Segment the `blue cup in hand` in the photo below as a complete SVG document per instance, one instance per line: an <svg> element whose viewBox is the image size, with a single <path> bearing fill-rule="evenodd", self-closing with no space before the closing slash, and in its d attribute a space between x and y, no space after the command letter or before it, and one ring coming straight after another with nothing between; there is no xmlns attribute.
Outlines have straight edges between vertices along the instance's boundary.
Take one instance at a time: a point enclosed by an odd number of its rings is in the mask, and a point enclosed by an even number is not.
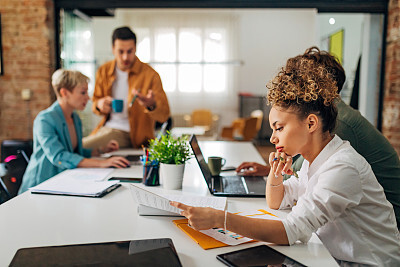
<svg viewBox="0 0 400 267"><path fill-rule="evenodd" d="M115 112L122 112L123 108L123 100L121 99L113 99L112 102L112 108L114 111Z"/></svg>

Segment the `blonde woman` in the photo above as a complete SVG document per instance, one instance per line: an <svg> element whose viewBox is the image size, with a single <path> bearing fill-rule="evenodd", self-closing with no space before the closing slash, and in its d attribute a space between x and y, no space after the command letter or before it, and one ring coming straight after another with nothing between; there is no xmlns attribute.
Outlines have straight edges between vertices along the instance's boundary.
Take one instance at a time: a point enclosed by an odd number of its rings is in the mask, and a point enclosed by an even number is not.
<svg viewBox="0 0 400 267"><path fill-rule="evenodd" d="M79 117L75 110L83 110L89 100L88 91L88 84L89 78L77 71L59 69L52 75L52 85L58 100L53 105L39 113L35 119L33 129L33 153L23 178L19 193L21 193L42 182L67 169L72 169L78 167L100 167L104 168L109 167L123 168L129 166L129 161L122 157L113 157L106 159L94 159L90 158L104 152L110 152L118 149L119 147L117 142L113 140L104 146L97 149L84 149L82 146L82 125Z"/></svg>

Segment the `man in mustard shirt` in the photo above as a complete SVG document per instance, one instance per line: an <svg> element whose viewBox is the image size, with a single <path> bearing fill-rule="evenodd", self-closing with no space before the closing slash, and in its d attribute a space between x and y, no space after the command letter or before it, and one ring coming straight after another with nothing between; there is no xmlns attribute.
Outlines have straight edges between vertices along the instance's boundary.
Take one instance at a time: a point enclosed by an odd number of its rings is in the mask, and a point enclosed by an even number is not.
<svg viewBox="0 0 400 267"><path fill-rule="evenodd" d="M125 148L132 147L137 148L147 144L149 139L154 138L154 133L155 121L162 123L166 121L170 115L170 111L168 101L159 75L153 68L139 60L136 55L136 36L129 27L122 27L114 30L112 37L112 49L115 59L105 63L98 70L96 76L95 88L93 96L93 113L104 116L98 125L89 136L83 138L83 146L86 148L96 148L101 146L113 139L118 141L120 148ZM123 108L122 112L114 112L111 105L113 99L123 99Z"/></svg>

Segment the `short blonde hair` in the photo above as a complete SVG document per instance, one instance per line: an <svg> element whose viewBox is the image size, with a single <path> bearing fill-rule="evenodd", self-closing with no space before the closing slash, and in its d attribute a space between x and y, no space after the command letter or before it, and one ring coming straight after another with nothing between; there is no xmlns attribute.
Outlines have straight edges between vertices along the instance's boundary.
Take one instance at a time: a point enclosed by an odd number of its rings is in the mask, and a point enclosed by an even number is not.
<svg viewBox="0 0 400 267"><path fill-rule="evenodd" d="M62 69L58 69L53 73L52 78L52 85L55 92L57 96L60 96L60 92L61 88L64 88L71 92L72 92L74 88L78 85L86 83L87 84L89 83L90 79L79 71Z"/></svg>

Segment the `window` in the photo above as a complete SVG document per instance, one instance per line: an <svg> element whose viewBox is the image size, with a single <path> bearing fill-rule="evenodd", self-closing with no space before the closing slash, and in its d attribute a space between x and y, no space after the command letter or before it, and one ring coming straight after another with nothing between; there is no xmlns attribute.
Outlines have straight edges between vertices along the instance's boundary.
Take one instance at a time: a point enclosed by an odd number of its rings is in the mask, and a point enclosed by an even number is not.
<svg viewBox="0 0 400 267"><path fill-rule="evenodd" d="M193 93L204 92L215 93L227 91L227 75L229 64L227 61L229 48L227 47L228 41L227 30L223 28L209 27L155 27L151 29L146 28L134 29L138 33L137 54L142 61L150 63L160 75L163 82L163 87L166 92L180 92Z"/></svg>

